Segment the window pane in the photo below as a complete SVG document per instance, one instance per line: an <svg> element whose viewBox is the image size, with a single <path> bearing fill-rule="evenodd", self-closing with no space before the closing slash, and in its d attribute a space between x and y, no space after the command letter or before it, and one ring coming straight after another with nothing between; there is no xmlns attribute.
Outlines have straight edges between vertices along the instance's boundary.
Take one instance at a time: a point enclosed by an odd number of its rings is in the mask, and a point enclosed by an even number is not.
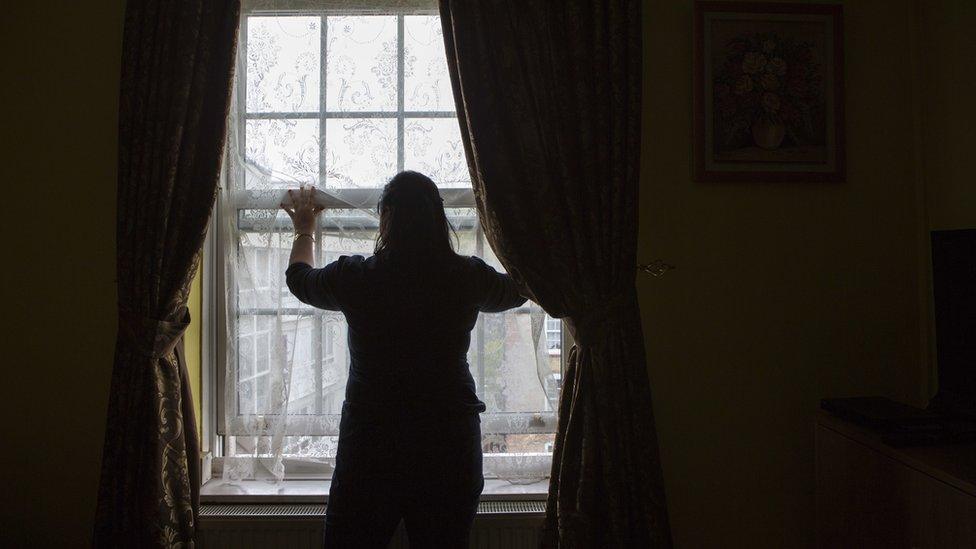
<svg viewBox="0 0 976 549"><path fill-rule="evenodd" d="M254 349L253 321L249 321L239 320L238 351L238 377L239 381L253 377L254 373L254 364L255 360Z"/></svg>
<svg viewBox="0 0 976 549"><path fill-rule="evenodd" d="M236 278L238 288L237 297L237 305L239 309L266 309L268 313L275 311L280 307L307 309L311 312L311 308L298 301L287 289L284 273L287 268L293 237L290 230L273 233L266 230L259 232L239 232ZM268 224L267 220L261 220L259 224Z"/></svg>
<svg viewBox="0 0 976 549"><path fill-rule="evenodd" d="M551 456L554 434L531 434L527 435L487 435L482 438L482 446L485 455L484 470L486 478L505 478L515 482L540 480L548 476L551 465ZM304 436L284 436L281 443L286 475L296 478L331 478L338 441L338 436L304 435ZM245 456L261 455L269 456L274 454L274 440L267 436L230 436L229 441L231 446L230 455Z"/></svg>
<svg viewBox="0 0 976 549"><path fill-rule="evenodd" d="M246 120L246 158L260 173L247 173L245 184L248 189L273 187L277 188L294 187L301 183L313 184L318 180L319 168L319 124L318 120L292 119L257 120Z"/></svg>
<svg viewBox="0 0 976 549"><path fill-rule="evenodd" d="M455 107L450 78L447 67L441 24L439 16L406 16L404 24L405 67L404 90L405 111L454 111Z"/></svg>
<svg viewBox="0 0 976 549"><path fill-rule="evenodd" d="M320 79L320 17L249 17L247 21L247 38L246 107L248 112L300 112L317 111L319 107Z"/></svg>
<svg viewBox="0 0 976 549"><path fill-rule="evenodd" d="M488 413L556 411L561 380L560 356L549 354L545 320L547 316L538 304L528 301L521 307L498 314L481 315L472 337L473 344L469 354L469 362L478 385L479 395L486 404ZM477 254L501 273L505 271L481 235ZM519 426L512 425L512 432L519 432Z"/></svg>
<svg viewBox="0 0 976 549"><path fill-rule="evenodd" d="M238 409L240 414L252 414L256 413L256 407L253 380L238 382Z"/></svg>
<svg viewBox="0 0 976 549"><path fill-rule="evenodd" d="M255 336L255 375L259 376L268 372L270 365L271 352L270 343L270 332L265 330Z"/></svg>
<svg viewBox="0 0 976 549"><path fill-rule="evenodd" d="M292 353L291 376L288 399L288 414L298 414L305 410L315 414L315 400L318 366L316 362L316 323L322 320L312 316L300 317L293 317L292 323L297 322L297 326L286 324L283 328L289 343L288 351Z"/></svg>
<svg viewBox="0 0 976 549"><path fill-rule="evenodd" d="M275 412L275 402L270 391L272 387L287 388L288 413L296 412L309 402L308 396L314 403L315 387L315 316L281 315L281 332L276 332L274 326L279 320L274 314L240 314L238 318L239 331L237 340L238 374L238 395L239 409L242 414L262 414ZM273 339L275 332L284 335L284 348ZM285 394L281 392L279 404L284 402ZM284 378L290 375L290 383ZM290 362L290 369L286 366Z"/></svg>
<svg viewBox="0 0 976 549"><path fill-rule="evenodd" d="M329 16L327 26L326 104L329 111L357 112L362 111L396 111L397 104L397 16Z"/></svg>
<svg viewBox="0 0 976 549"><path fill-rule="evenodd" d="M405 121L404 152L405 169L415 170L430 176L440 188L458 187L465 188L470 186L470 177L464 154L458 123L455 118L408 119Z"/></svg>
<svg viewBox="0 0 976 549"><path fill-rule="evenodd" d="M331 465L324 467L310 467L302 463L300 458L309 458L314 463L318 464L323 458L330 459L335 457L338 440L338 436L284 436L280 442L285 460L284 464L288 474L294 474L296 478L327 478L331 476ZM275 453L273 447L276 441L267 436L231 436L229 441L231 445L230 455L271 455Z"/></svg>
<svg viewBox="0 0 976 549"><path fill-rule="evenodd" d="M340 414L345 394L345 389L348 373L347 328L344 317L338 316L329 316L322 323L322 344L323 350L322 373L322 413L329 414Z"/></svg>
<svg viewBox="0 0 976 549"><path fill-rule="evenodd" d="M381 187L396 173L397 159L397 124L395 119L355 118L357 119L331 119L326 121L326 186L330 188L374 188Z"/></svg>
<svg viewBox="0 0 976 549"><path fill-rule="evenodd" d="M490 435L483 435L483 449L487 452L507 453L520 452L551 452L551 445L553 441L553 434L520 434Z"/></svg>
<svg viewBox="0 0 976 549"><path fill-rule="evenodd" d="M257 376L254 381L255 391L255 413L267 413L269 410L269 377L266 372L265 374Z"/></svg>

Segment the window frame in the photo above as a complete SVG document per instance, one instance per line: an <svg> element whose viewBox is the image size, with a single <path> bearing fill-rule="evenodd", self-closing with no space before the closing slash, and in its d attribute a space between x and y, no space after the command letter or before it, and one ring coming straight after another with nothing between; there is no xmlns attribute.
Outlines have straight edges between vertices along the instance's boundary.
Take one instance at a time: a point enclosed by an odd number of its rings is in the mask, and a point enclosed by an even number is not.
<svg viewBox="0 0 976 549"><path fill-rule="evenodd" d="M404 18L409 15L440 15L436 9L426 10L367 9L363 10L325 9L304 10L250 11L241 14L239 50L246 53L248 18L252 16L320 16L320 71L319 110L315 112L248 112L246 103L247 75L243 55L238 55L237 106L242 129L249 120L310 119L319 121L319 185L324 187L326 182L324 133L327 120L355 118L395 119L397 124L397 171L403 170L405 151L404 140L406 124L410 119L457 119L457 111L409 111L405 109L404 88ZM326 79L327 17L338 15L397 15L397 109L388 111L327 111ZM215 208L205 242L203 257L203 286L202 399L203 451L217 458L226 456L226 445L233 434L225 429L225 380L228 357L225 265L221 239L216 233L223 221L219 208ZM547 434L556 432L557 405L551 411L529 412L488 412L482 415L482 434ZM349 209L348 204L377 204L381 189L343 189L344 202L333 199L325 201L327 209ZM477 208L472 188L446 187L439 190L449 208ZM277 208L266 195L253 191L237 191L229 199L237 205L235 211L248 208ZM317 378L322 377L323 345L322 337L316 337L314 360L320 364ZM476 254L482 257L484 240L480 225L476 223ZM517 432L505 428L513 416L519 416L526 428ZM570 348L571 336L562 322L560 351ZM316 229L316 257L325 259L321 244L324 227ZM559 381L565 376L567 352L560 352ZM228 193L227 175L222 171L218 194ZM312 315L316 319L313 333L323 333L322 315ZM485 387L484 370L480 365L476 374L479 387ZM548 326L543 324L543 337L548 335ZM305 432L294 435L323 435Z"/></svg>

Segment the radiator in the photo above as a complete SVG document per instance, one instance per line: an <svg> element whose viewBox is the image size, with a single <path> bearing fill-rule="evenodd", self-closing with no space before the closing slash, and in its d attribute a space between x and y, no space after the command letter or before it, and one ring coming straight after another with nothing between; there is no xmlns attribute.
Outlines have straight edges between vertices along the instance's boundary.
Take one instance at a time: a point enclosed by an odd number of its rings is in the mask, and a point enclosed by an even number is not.
<svg viewBox="0 0 976 549"><path fill-rule="evenodd" d="M322 547L325 504L202 504L200 522L197 534L197 547L204 549L318 549ZM545 501L483 501L480 505L473 527L470 548L475 549L536 549L539 545L539 539L544 513ZM406 532L401 522L390 544L390 549L409 549Z"/></svg>

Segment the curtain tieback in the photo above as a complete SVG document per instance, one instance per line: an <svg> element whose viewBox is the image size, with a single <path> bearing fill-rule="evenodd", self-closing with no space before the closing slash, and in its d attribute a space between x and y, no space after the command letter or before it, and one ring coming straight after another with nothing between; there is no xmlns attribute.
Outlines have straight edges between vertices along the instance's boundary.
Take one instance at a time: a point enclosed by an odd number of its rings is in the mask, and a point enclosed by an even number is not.
<svg viewBox="0 0 976 549"><path fill-rule="evenodd" d="M190 315L187 307L183 306L172 316L178 320L162 320L146 317L132 311L120 308L119 315L119 337L138 354L157 359L172 353L190 322Z"/></svg>
<svg viewBox="0 0 976 549"><path fill-rule="evenodd" d="M583 312L568 315L568 324L576 341L585 345L590 345L604 339L610 326L630 307L634 306L637 298L636 289L632 287L613 296L596 307L592 307Z"/></svg>

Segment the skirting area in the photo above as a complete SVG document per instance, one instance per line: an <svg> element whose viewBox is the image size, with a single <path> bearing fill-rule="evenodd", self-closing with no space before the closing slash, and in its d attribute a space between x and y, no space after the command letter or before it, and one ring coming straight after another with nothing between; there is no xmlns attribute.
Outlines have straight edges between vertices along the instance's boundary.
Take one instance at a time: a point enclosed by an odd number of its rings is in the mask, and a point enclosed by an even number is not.
<svg viewBox="0 0 976 549"><path fill-rule="evenodd" d="M241 549L276 548L311 549L321 547L326 504L202 504L198 546L204 549L237 548ZM472 534L471 547L481 549L533 549L538 546L545 505L544 501L485 501L480 504ZM390 544L390 549L404 549L410 547L402 523Z"/></svg>

